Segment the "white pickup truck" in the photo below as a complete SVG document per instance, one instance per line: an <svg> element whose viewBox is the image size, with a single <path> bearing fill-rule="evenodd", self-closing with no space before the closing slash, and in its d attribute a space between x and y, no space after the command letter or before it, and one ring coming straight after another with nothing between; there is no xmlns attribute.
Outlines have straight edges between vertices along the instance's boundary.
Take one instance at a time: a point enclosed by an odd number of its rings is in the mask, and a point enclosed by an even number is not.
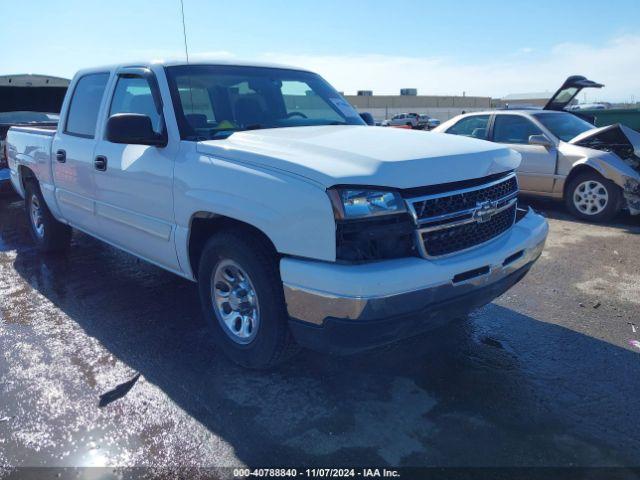
<svg viewBox="0 0 640 480"><path fill-rule="evenodd" d="M521 279L541 253L549 229L545 220L533 211L518 208L515 171L521 157L510 148L474 139L366 126L353 108L316 73L288 67L215 63L191 64L167 62L104 67L81 71L73 79L64 102L57 131L13 126L8 133L8 154L12 183L25 199L27 217L35 240L43 252L67 248L73 227L199 284L202 308L216 343L237 363L252 368L270 367L291 355L299 345L336 353L351 352L415 335L491 301Z"/></svg>

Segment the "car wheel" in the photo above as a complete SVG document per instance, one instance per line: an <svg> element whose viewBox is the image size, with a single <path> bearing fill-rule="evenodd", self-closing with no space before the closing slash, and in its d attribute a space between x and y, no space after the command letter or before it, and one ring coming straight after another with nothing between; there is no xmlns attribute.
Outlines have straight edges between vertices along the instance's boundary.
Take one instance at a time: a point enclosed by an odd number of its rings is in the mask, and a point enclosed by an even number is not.
<svg viewBox="0 0 640 480"><path fill-rule="evenodd" d="M216 234L207 243L202 254L198 275L199 290L203 312L212 333L212 339L225 354L236 363L246 368L263 369L272 367L288 359L298 351L288 327L288 316L279 272L277 255L264 241L245 231L239 230Z"/></svg>
<svg viewBox="0 0 640 480"><path fill-rule="evenodd" d="M55 219L47 206L43 197L38 183L32 180L25 183L25 210L30 232L40 251L47 253L61 251L65 250L69 245L72 233L71 228Z"/></svg>
<svg viewBox="0 0 640 480"><path fill-rule="evenodd" d="M621 209L622 198L621 189L614 183L594 171L582 173L573 178L567 186L565 200L568 210L576 217L587 221L596 222L604 222L612 219Z"/></svg>

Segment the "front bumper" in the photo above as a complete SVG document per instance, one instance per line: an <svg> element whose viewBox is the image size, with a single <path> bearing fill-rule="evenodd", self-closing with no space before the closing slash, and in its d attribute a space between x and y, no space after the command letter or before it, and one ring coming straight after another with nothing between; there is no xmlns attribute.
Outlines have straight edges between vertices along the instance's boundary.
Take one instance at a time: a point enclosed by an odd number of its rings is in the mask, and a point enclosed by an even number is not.
<svg viewBox="0 0 640 480"><path fill-rule="evenodd" d="M439 259L405 258L358 265L345 265L286 258L281 261L281 271L292 333L300 344L315 349L336 353L348 353L391 342L423 332L490 302L520 280L541 254L548 231L548 225L544 218L531 210L506 233L490 242L469 251Z"/></svg>

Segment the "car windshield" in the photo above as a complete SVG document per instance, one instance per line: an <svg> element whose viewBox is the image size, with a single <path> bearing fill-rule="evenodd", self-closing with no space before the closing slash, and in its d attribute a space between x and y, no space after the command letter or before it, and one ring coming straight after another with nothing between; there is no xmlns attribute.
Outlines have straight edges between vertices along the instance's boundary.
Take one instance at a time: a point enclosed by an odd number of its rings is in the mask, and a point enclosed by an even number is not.
<svg viewBox="0 0 640 480"><path fill-rule="evenodd" d="M226 138L237 131L272 128L331 125L366 125L356 111L343 97L318 75L308 72L285 69L257 67L200 65L185 65L166 68L168 78L182 138L190 140L217 139Z"/></svg>
<svg viewBox="0 0 640 480"><path fill-rule="evenodd" d="M555 113L547 112L545 113L536 113L532 115L549 130L554 135L561 140L567 142L583 132L596 128L591 124L570 113Z"/></svg>
<svg viewBox="0 0 640 480"><path fill-rule="evenodd" d="M55 122L59 119L57 114L41 112L21 111L17 111L13 112L0 112L0 124L23 124L45 122Z"/></svg>

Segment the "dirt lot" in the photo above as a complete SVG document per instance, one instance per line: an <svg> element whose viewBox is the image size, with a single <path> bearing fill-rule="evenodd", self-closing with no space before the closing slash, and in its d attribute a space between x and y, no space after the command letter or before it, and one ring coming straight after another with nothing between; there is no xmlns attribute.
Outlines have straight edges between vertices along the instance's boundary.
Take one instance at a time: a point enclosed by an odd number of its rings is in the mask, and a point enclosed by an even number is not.
<svg viewBox="0 0 640 480"><path fill-rule="evenodd" d="M422 337L354 357L340 358L305 352L283 368L269 373L248 372L232 365L210 346L200 314L194 285L78 233L67 257L41 257L29 241L21 201L0 200L0 466L148 465L152 466L415 465L462 466L640 466L640 342L640 306L640 221L623 216L613 225L597 226L577 223L552 202L534 204L550 216L551 233L543 257L520 284L483 310Z"/></svg>

